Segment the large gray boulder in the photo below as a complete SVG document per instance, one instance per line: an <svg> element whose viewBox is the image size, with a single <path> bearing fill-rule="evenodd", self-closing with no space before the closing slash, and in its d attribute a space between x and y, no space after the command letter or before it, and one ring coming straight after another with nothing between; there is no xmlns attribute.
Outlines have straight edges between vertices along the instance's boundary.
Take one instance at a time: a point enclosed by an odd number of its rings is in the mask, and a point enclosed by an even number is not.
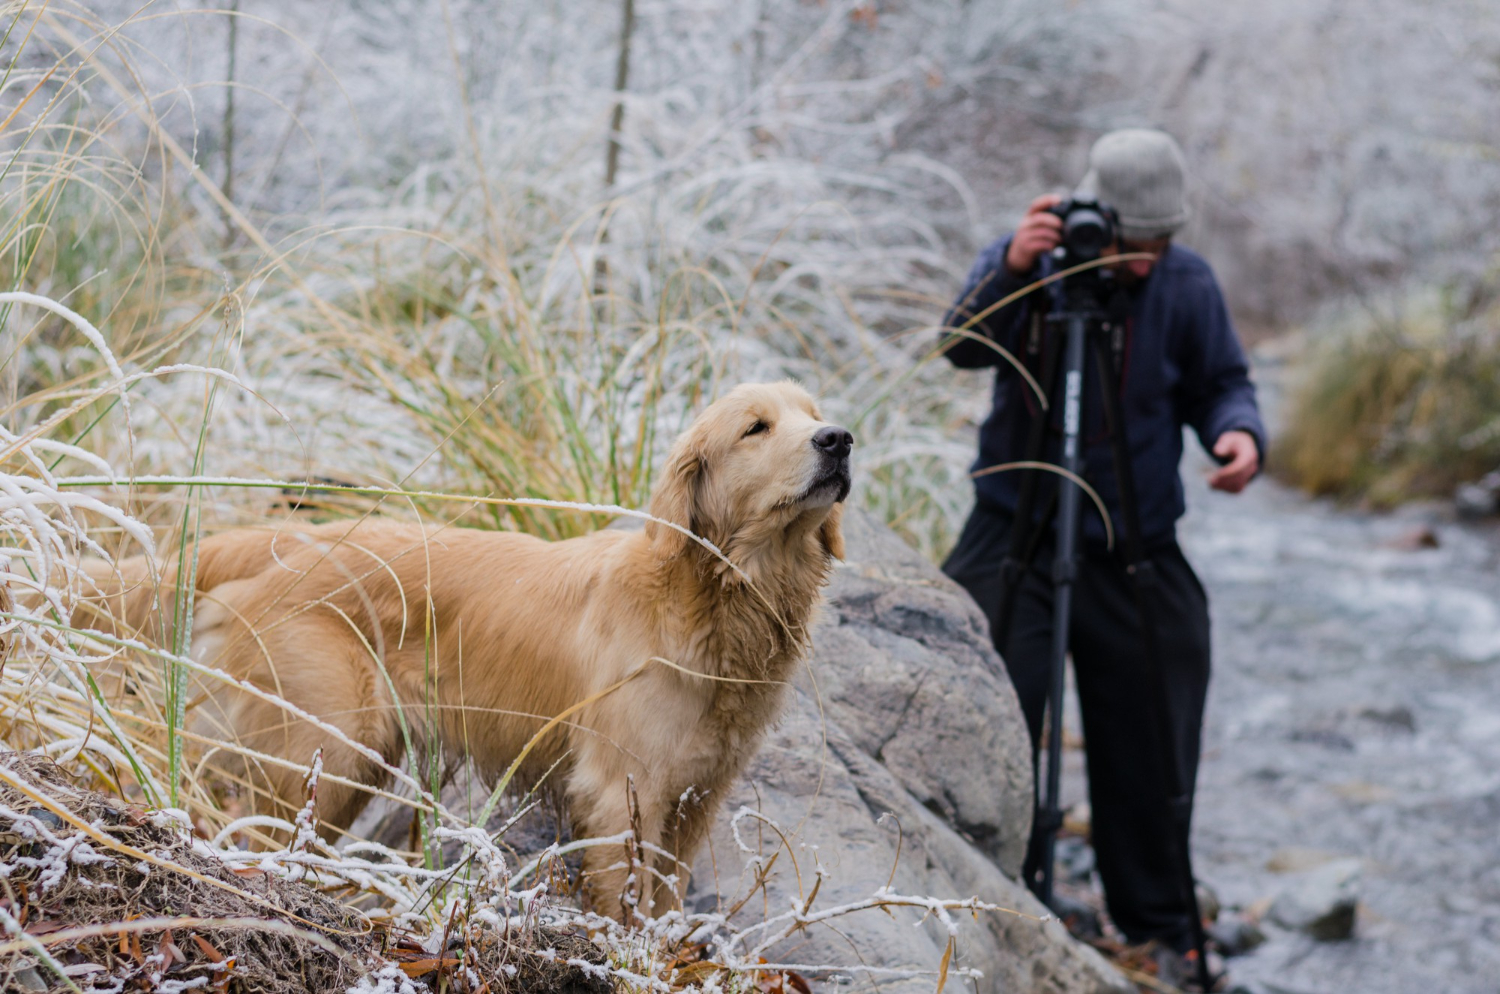
<svg viewBox="0 0 1500 994"><path fill-rule="evenodd" d="M886 887L901 895L983 901L1019 912L955 912L953 922L956 953L949 966L980 971L979 992L1126 992L1134 989L1094 951L1073 940L1015 880L1030 828L1032 776L1022 716L980 614L965 594L888 530L860 513L846 516L847 559L830 584L827 606L814 632L814 653L781 719L729 799L707 850L694 866L694 910L741 906L734 919L741 929L788 911L794 901L805 902L821 872L812 912L865 902ZM931 991L950 936L948 924L913 908L856 910L812 927L763 952L772 963L796 964L815 976L879 982L883 991ZM926 976L902 976L901 971L928 971Z"/></svg>

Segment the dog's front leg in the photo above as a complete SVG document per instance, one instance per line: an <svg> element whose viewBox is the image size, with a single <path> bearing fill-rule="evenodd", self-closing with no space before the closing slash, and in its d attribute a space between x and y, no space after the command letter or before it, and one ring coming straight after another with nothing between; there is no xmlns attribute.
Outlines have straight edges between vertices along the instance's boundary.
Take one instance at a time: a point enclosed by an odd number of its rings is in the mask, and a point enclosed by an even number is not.
<svg viewBox="0 0 1500 994"><path fill-rule="evenodd" d="M659 792L637 782L635 778L622 774L613 789L603 789L581 805L578 793L573 797L575 836L598 839L629 835L626 841L602 843L586 849L582 867L584 891L593 910L627 924L634 924L639 917L648 917L666 909L655 905L657 894L664 893L660 879L664 862L656 854L663 846L663 807Z"/></svg>
<svg viewBox="0 0 1500 994"><path fill-rule="evenodd" d="M658 880L654 902L658 914L670 908L680 908L687 890L692 861L704 842L715 819L723 792L712 788L693 786L682 792L668 811L663 836L663 848L673 856L664 869L669 879Z"/></svg>

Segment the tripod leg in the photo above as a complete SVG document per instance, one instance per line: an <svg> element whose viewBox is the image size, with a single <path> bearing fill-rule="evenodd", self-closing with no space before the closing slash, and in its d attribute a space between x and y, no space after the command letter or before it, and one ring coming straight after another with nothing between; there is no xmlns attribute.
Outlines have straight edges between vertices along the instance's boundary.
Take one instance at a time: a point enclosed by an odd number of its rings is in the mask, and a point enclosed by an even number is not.
<svg viewBox="0 0 1500 994"><path fill-rule="evenodd" d="M1051 528L1056 509L1056 493L1050 500L1042 522L1033 528L1035 504L1042 473L1035 469L1023 469L1018 491L1016 511L1009 540L1009 550L1000 565L1002 594L992 626L996 647L1005 645L1008 640L1016 593L1027 571L1034 561L1043 539ZM1029 427L1025 459L1034 464L1042 459L1050 419L1048 410L1037 410ZM1042 380L1051 397L1058 397L1056 380L1059 373L1059 348L1044 345Z"/></svg>
<svg viewBox="0 0 1500 994"><path fill-rule="evenodd" d="M1071 621L1072 600L1078 561L1078 536L1081 508L1079 487L1070 484L1059 487L1056 549L1052 577L1054 588L1052 645L1048 709L1050 720L1047 750L1048 763L1046 785L1039 814L1043 832L1040 898L1050 905L1053 895L1056 836L1062 820L1060 804L1064 679ZM1063 366L1063 436L1060 467L1076 477L1082 473L1083 378L1088 324L1083 314L1070 314L1064 323L1066 330Z"/></svg>
<svg viewBox="0 0 1500 994"><path fill-rule="evenodd" d="M1013 550L1002 563L1002 594L992 626L996 648L1004 656L1004 648L1009 642L1017 598L1026 575L1034 565L1047 535L1052 529L1058 511L1058 496L1054 490L1042 515L1030 532L1019 558ZM1021 527L1018 518L1012 525L1012 535L1029 531Z"/></svg>

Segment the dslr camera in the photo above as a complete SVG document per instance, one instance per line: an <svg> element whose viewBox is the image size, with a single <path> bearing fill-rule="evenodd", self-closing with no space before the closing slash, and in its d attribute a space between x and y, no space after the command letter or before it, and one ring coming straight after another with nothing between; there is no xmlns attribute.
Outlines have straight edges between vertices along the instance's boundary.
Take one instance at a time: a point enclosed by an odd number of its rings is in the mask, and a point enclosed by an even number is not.
<svg viewBox="0 0 1500 994"><path fill-rule="evenodd" d="M1105 248L1113 242L1118 225L1118 216L1112 207L1093 198L1076 196L1047 209L1062 220L1061 250L1065 266L1096 260Z"/></svg>

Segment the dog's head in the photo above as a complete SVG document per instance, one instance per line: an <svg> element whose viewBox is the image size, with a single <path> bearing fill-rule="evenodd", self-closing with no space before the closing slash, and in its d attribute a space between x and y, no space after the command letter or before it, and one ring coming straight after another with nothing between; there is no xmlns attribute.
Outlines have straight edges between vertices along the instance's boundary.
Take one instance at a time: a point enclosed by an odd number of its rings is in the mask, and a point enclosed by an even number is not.
<svg viewBox="0 0 1500 994"><path fill-rule="evenodd" d="M653 516L682 526L722 547L753 546L814 533L828 555L841 558L844 552L840 523L843 501L849 493L852 435L843 428L823 421L811 396L796 383L743 384L705 410L675 443L650 504ZM680 532L653 522L646 526L657 558L666 559L682 554L690 541Z"/></svg>

